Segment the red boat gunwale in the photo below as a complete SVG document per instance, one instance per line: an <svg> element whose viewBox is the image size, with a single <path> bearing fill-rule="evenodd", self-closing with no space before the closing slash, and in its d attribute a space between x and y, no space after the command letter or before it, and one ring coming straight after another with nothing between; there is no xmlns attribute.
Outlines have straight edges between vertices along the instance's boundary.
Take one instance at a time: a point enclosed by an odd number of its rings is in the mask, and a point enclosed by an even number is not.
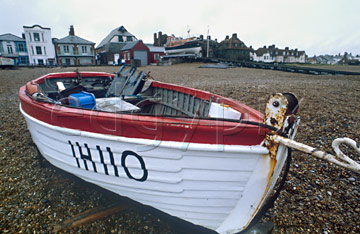
<svg viewBox="0 0 360 234"><path fill-rule="evenodd" d="M19 91L19 96L22 108L25 113L41 121L54 126L65 128L115 136L162 141L171 141L187 143L219 144L230 145L259 145L263 140L268 130L264 128L246 124L225 121L190 118L176 118L156 116L147 116L134 114L112 113L93 110L75 108L67 106L36 101L26 94L24 84ZM225 104L242 113L242 119L262 123L263 121L263 114L245 105L224 97L201 90L154 81L150 84L155 87L170 89L192 95L201 99L208 100L212 97L219 99L219 103ZM45 79L77 77L77 73L73 72L68 72L64 73L52 73L38 78L33 81L39 84L43 83ZM114 77L114 74L94 72L81 72L81 77Z"/></svg>

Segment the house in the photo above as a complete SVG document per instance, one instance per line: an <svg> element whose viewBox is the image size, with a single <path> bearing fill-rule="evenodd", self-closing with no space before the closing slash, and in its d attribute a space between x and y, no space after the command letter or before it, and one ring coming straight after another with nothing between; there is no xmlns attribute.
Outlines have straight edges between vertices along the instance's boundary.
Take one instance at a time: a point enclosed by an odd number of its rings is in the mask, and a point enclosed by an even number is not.
<svg viewBox="0 0 360 234"><path fill-rule="evenodd" d="M100 43L95 49L96 55L96 59L98 64L117 64L121 60L120 56L120 52L127 42L131 42L137 40L135 36L127 31L124 26L119 26L121 27L116 28L109 33Z"/></svg>
<svg viewBox="0 0 360 234"><path fill-rule="evenodd" d="M0 35L0 56L6 57L14 59L14 65L25 65L29 64L28 53L25 39L14 35L9 33L5 34Z"/></svg>
<svg viewBox="0 0 360 234"><path fill-rule="evenodd" d="M306 55L305 51L298 51L298 49L289 49L289 47L285 47L285 49L280 49L276 47L274 46L276 45L272 45L267 47L265 46L256 50L252 50L250 55L252 60L256 62L275 63L305 63L306 61Z"/></svg>
<svg viewBox="0 0 360 234"><path fill-rule="evenodd" d="M221 41L215 53L216 54L215 58L216 57L223 59L239 61L246 61L250 60L250 49L246 46L244 42L243 42L238 38L236 33L234 33L230 39L229 36L226 36L225 40Z"/></svg>
<svg viewBox="0 0 360 234"><path fill-rule="evenodd" d="M343 57L338 61L338 64L343 64L354 65L358 65L360 64L360 60L358 56L353 56L352 53L349 53L345 52Z"/></svg>
<svg viewBox="0 0 360 234"><path fill-rule="evenodd" d="M162 56L166 55L164 47L160 46L155 46L151 44L146 44L146 45L149 49L150 64L151 63L156 63L160 60L161 56Z"/></svg>
<svg viewBox="0 0 360 234"><path fill-rule="evenodd" d="M274 51L273 51L265 46L263 47L258 49L254 51L252 51L252 60L256 62L263 62L270 63L275 62L275 58L277 57L278 60L282 60L282 58L280 54L278 54L278 55L274 57L273 54Z"/></svg>
<svg viewBox="0 0 360 234"><path fill-rule="evenodd" d="M55 51L51 36L51 29L49 28L43 27L39 25L34 25L32 26L23 26L24 33L26 42L26 47L28 48L29 64L34 65L54 65L56 62L56 58Z"/></svg>
<svg viewBox="0 0 360 234"><path fill-rule="evenodd" d="M143 40L138 40L136 41L128 42L121 50L120 55L125 61L126 64L130 64L132 59L133 60L140 60L141 62L141 66L144 66L149 64L151 60L149 54L150 56L150 51L149 47L145 45L142 41Z"/></svg>
<svg viewBox="0 0 360 234"><path fill-rule="evenodd" d="M63 38L59 39L54 39L53 42L56 49L56 59L58 64L65 65L63 64L70 65L88 65L95 64L95 53L94 51L95 43L84 39L75 35L75 30L72 24L70 27L69 35Z"/></svg>

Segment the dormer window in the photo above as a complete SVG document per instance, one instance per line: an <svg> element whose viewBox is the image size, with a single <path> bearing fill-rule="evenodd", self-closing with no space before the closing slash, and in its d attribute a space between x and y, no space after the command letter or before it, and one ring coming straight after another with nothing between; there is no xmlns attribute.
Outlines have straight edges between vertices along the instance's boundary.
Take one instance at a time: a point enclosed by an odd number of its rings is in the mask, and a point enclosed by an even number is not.
<svg viewBox="0 0 360 234"><path fill-rule="evenodd" d="M127 36L127 41L133 41L133 40L132 36Z"/></svg>

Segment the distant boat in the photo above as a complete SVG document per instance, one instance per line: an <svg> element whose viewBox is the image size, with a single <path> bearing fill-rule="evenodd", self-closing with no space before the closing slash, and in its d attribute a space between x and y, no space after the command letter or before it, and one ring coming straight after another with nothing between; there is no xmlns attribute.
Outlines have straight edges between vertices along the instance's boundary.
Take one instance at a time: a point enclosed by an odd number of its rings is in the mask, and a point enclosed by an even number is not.
<svg viewBox="0 0 360 234"><path fill-rule="evenodd" d="M55 166L101 187L189 222L222 233L236 233L245 229L261 215L268 202L288 155L288 147L268 141L268 134L281 130L282 135L292 139L296 132L298 121L294 121L294 111L297 107L297 100L293 94L273 94L268 102L265 115L239 102L208 92L186 87L149 80L145 72L123 66L116 75L98 72L72 72L48 74L29 82L19 89L20 109L25 118L33 140L42 156Z"/></svg>
<svg viewBox="0 0 360 234"><path fill-rule="evenodd" d="M202 42L199 38L195 37L189 37L185 39L181 37L169 36L168 35L167 41L164 47L165 47L165 51L167 55L182 54L193 54L197 56L198 57L202 57L201 46L202 46Z"/></svg>
<svg viewBox="0 0 360 234"><path fill-rule="evenodd" d="M3 57L0 56L0 68L2 69L9 68L13 68L14 66L14 60L13 58Z"/></svg>

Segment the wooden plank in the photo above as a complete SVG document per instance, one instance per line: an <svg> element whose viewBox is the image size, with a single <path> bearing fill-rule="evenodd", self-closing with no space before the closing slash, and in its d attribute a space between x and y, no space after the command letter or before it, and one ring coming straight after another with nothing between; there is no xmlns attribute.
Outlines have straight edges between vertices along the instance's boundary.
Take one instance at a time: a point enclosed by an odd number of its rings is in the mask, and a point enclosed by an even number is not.
<svg viewBox="0 0 360 234"><path fill-rule="evenodd" d="M61 224L54 226L53 231L56 232L62 231L67 229L71 229L82 225L87 224L114 214L125 210L130 207L130 203L128 202L123 201L120 203L115 203L105 206L90 209L79 214L65 221Z"/></svg>

